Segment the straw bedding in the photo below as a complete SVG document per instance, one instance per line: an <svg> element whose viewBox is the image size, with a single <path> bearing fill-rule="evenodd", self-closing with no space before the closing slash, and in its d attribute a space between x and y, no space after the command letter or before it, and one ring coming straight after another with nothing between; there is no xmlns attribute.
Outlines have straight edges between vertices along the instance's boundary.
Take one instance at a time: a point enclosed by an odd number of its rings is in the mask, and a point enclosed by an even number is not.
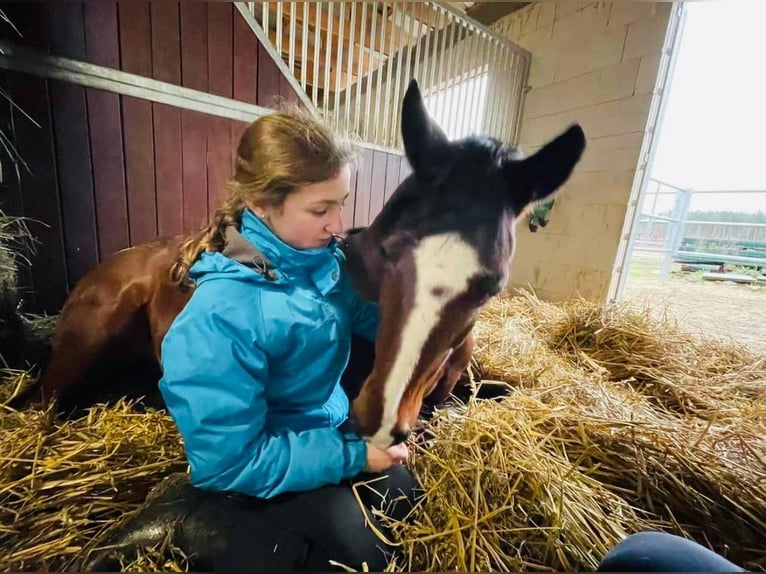
<svg viewBox="0 0 766 574"><path fill-rule="evenodd" d="M648 311L576 301L553 306L525 293L494 300L485 308L476 327L477 343L473 372L476 384L508 384L509 395L500 401L473 401L440 409L413 442L411 464L427 493L409 522L392 525L406 555L390 570L493 570L536 571L593 569L607 549L631 532L654 527L692 537L751 570L766 568L766 359L729 344L696 339L667 323L650 320ZM117 519L140 506L150 489L169 473L185 470L180 440L169 418L162 412L137 413L129 404L95 408L86 419L58 423L46 412L0 412L0 569L59 570L75 567L88 543ZM126 570L182 570L188 565L181 554L169 547L147 550L136 563L124 565ZM0 389L6 396L26 373L15 373Z"/></svg>

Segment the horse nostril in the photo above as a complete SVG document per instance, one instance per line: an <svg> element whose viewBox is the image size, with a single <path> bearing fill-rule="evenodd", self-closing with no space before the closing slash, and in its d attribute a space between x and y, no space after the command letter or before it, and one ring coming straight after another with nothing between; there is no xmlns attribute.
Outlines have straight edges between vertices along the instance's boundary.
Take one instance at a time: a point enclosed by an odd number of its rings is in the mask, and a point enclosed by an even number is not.
<svg viewBox="0 0 766 574"><path fill-rule="evenodd" d="M410 434L409 430L404 431L400 430L396 430L392 433L393 441L393 445L396 445L405 442L408 438Z"/></svg>

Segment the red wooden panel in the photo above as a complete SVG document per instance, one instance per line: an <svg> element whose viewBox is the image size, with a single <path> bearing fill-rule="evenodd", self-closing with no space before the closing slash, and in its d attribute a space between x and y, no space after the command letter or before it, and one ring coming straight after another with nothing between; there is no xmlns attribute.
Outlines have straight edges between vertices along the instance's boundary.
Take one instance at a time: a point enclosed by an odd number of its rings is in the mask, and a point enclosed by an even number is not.
<svg viewBox="0 0 766 574"><path fill-rule="evenodd" d="M151 105L153 109L155 169L157 200L157 222L159 235L163 236L179 234L183 232L183 196L181 126L181 114L180 109L157 103ZM152 53L152 72L155 79L177 84L181 83L180 27L179 4L170 2L151 2Z"/></svg>
<svg viewBox="0 0 766 574"><path fill-rule="evenodd" d="M98 263L98 247L93 178L91 168L90 137L86 104L86 93L84 88L66 82L50 81L50 98L56 148L56 154L69 288L73 287L81 277Z"/></svg>
<svg viewBox="0 0 766 574"><path fill-rule="evenodd" d="M120 70L120 57L118 41L117 8L116 2L105 1L84 3L86 42L88 59L95 64Z"/></svg>
<svg viewBox="0 0 766 574"><path fill-rule="evenodd" d="M255 104L257 99L258 49L259 45L257 39L239 12L234 10L233 33L233 87L234 99L245 102Z"/></svg>
<svg viewBox="0 0 766 574"><path fill-rule="evenodd" d="M182 139L184 231L188 232L196 230L208 220L207 160L207 128L208 122L206 116L192 111L182 110ZM181 3L181 38L182 84L186 87L204 92L208 92L208 56L207 3Z"/></svg>
<svg viewBox="0 0 766 574"><path fill-rule="evenodd" d="M353 222L355 227L362 227L368 225L373 166L374 152L368 149L362 149L360 163L357 178L356 197Z"/></svg>
<svg viewBox="0 0 766 574"><path fill-rule="evenodd" d="M283 99L291 104L298 104L300 100L295 90L290 84L284 74L280 72L279 81L279 94Z"/></svg>
<svg viewBox="0 0 766 574"><path fill-rule="evenodd" d="M399 180L401 182L405 180L412 173L412 169L406 157L407 156L402 156L401 159L400 171Z"/></svg>
<svg viewBox="0 0 766 574"><path fill-rule="evenodd" d="M132 245L144 243L158 237L155 180L154 143L152 105L147 101L124 96L122 99L125 154L125 166L128 200L128 209L130 236ZM122 67L124 71L151 78L152 72L150 6L148 2L124 2L119 4L120 36L122 60Z"/></svg>
<svg viewBox="0 0 766 574"><path fill-rule="evenodd" d="M181 85L181 74L180 33L179 4L172 2L151 2L152 59L152 71L154 79Z"/></svg>
<svg viewBox="0 0 766 574"><path fill-rule="evenodd" d="M387 160L384 198L384 203L388 201L398 186L399 182L401 156L389 154Z"/></svg>
<svg viewBox="0 0 766 574"><path fill-rule="evenodd" d="M279 100L280 92L280 82L281 72L266 50L259 46L258 53L258 73L257 96L257 104L264 107L272 108L276 108Z"/></svg>
<svg viewBox="0 0 766 574"><path fill-rule="evenodd" d="M372 172L372 180L371 184L369 213L367 221L367 226L371 223L381 210L384 203L385 194L386 172L387 161L389 154L376 150L374 153Z"/></svg>
<svg viewBox="0 0 766 574"><path fill-rule="evenodd" d="M79 60L87 61L84 24L84 5L79 2L57 2L47 4L48 16L48 34L49 46L51 54Z"/></svg>
<svg viewBox="0 0 766 574"><path fill-rule="evenodd" d="M354 211L356 200L356 190L357 184L358 168L354 166L351 166L350 188L349 195L344 204L342 212L343 230L347 230L354 227Z"/></svg>
<svg viewBox="0 0 766 574"><path fill-rule="evenodd" d="M153 103L153 113L157 202L157 218L158 232L160 236L166 236L179 234L183 232L183 189L182 166L181 129L181 113L179 109L161 104Z"/></svg>
<svg viewBox="0 0 766 574"><path fill-rule="evenodd" d="M32 171L21 169L21 188L23 192L24 214L28 219L29 229L38 242L35 247L36 252L31 259L32 286L36 297L25 297L36 312L57 313L67 294L67 285L63 236L53 143L53 132L50 116L50 105L46 80L21 74L8 73L11 99L23 104L25 112L35 119L39 126L35 125L20 112L14 109L13 119L16 149Z"/></svg>
<svg viewBox="0 0 766 574"><path fill-rule="evenodd" d="M233 21L234 15L232 5L227 3L208 3L208 41L209 87L212 94L229 98L233 97ZM225 184L231 173L232 144L231 139L231 121L224 118L211 117L208 120L207 144L208 150L208 213L213 214L225 192Z"/></svg>
<svg viewBox="0 0 766 574"><path fill-rule="evenodd" d="M95 197L96 214L98 229L99 255L101 259L130 245L127 211L127 199L124 166L123 138L120 103L118 94L93 89L86 89L89 118ZM86 43L89 59L97 64L119 69L118 23L116 3L112 2L85 3L85 21Z"/></svg>

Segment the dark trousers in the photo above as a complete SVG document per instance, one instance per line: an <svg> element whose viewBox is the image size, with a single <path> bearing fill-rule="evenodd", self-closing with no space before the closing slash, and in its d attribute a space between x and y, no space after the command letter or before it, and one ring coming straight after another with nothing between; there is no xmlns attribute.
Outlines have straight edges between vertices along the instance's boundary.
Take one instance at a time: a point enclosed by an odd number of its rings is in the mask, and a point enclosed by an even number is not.
<svg viewBox="0 0 766 574"><path fill-rule="evenodd" d="M744 570L712 551L690 540L666 533L658 532L641 532L629 536L610 551L599 566L598 571L605 572L740 572Z"/></svg>
<svg viewBox="0 0 766 574"><path fill-rule="evenodd" d="M391 541L391 532L373 511L381 511L396 522L405 519L421 492L416 480L404 466L396 465L380 475L364 475L355 479L357 493L362 504L361 508L350 482L338 485L331 485L307 492L284 494L269 500L259 500L247 497L200 490L182 481L154 497L143 509L97 544L87 560L84 569L88 571L106 571L119 569L113 551L118 550L130 560L138 548L158 545L169 538L190 558L194 569L203 571L264 573L306 571L343 571L334 562L358 570L382 571L397 550L380 539L375 530Z"/></svg>

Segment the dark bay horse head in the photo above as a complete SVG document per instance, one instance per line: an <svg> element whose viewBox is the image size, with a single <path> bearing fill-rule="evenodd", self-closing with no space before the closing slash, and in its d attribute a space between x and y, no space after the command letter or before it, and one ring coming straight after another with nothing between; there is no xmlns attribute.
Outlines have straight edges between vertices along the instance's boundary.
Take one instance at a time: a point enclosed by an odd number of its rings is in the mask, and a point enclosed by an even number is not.
<svg viewBox="0 0 766 574"><path fill-rule="evenodd" d="M576 124L525 160L518 151L490 137L474 136L451 142L428 114L416 82L412 81L403 102L401 127L406 156L414 172L402 182L370 227L348 238L348 267L355 287L365 298L380 301L381 319L375 350L375 363L351 409L359 432L378 446L385 447L405 437L414 423L425 397L434 391L442 378L444 366L469 336L480 308L503 289L509 280L509 264L514 252L514 226L529 204L549 197L569 178L585 147L583 130Z"/></svg>

